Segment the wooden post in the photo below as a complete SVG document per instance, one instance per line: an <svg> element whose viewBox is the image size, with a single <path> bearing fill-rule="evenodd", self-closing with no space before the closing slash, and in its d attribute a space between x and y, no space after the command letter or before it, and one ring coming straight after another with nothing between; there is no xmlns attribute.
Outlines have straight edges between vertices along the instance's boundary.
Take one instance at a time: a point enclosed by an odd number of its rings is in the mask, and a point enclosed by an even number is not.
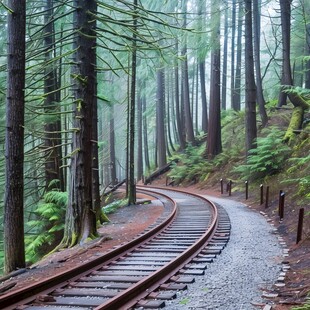
<svg viewBox="0 0 310 310"><path fill-rule="evenodd" d="M265 208L268 208L269 200L269 186L267 186L266 189L266 195Z"/></svg>
<svg viewBox="0 0 310 310"><path fill-rule="evenodd" d="M284 217L284 209L285 193L282 191L280 191L279 202L279 215L281 221Z"/></svg>
<svg viewBox="0 0 310 310"><path fill-rule="evenodd" d="M262 183L260 186L260 204L261 206L264 202L264 187Z"/></svg>
<svg viewBox="0 0 310 310"><path fill-rule="evenodd" d="M301 208L299 211L298 225L297 230L297 235L296 244L297 244L301 241L302 237L303 222L304 216L304 208Z"/></svg>
<svg viewBox="0 0 310 310"><path fill-rule="evenodd" d="M220 182L221 194L223 194L223 179L220 179Z"/></svg>
<svg viewBox="0 0 310 310"><path fill-rule="evenodd" d="M245 181L245 198L247 201L248 197L248 181Z"/></svg>
<svg viewBox="0 0 310 310"><path fill-rule="evenodd" d="M230 180L228 184L229 184L229 196L231 196L232 185L232 181Z"/></svg>

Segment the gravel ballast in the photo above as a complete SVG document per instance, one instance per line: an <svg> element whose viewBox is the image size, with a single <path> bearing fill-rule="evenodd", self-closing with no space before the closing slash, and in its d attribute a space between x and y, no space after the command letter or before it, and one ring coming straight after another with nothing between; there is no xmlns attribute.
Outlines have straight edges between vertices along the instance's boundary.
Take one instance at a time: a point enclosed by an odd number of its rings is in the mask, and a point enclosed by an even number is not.
<svg viewBox="0 0 310 310"><path fill-rule="evenodd" d="M241 203L227 199L205 196L215 203L217 203L224 207L230 217L231 225L231 233L230 240L220 256L216 258L213 263L209 264L204 276L195 277L195 283L188 284L188 290L179 292L177 299L166 302L166 309L170 310L189 309L247 310L256 309L262 309L262 305L269 302L262 298L263 292L272 286L276 281L281 271L282 253L282 249L274 232L274 228L270 225L262 215L250 209Z"/></svg>

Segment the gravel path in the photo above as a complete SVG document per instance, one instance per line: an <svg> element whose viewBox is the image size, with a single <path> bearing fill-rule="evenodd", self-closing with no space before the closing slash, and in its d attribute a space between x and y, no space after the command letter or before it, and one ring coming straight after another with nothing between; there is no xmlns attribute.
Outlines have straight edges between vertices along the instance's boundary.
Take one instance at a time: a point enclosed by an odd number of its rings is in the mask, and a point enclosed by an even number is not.
<svg viewBox="0 0 310 310"><path fill-rule="evenodd" d="M271 286L276 280L281 272L282 250L279 244L276 235L272 234L273 228L262 215L249 209L242 204L231 200L206 196L210 200L223 206L229 215L231 222L231 237L229 243L223 251L207 269L204 276L196 277L195 283L188 285L188 290L178 293L178 298L170 302L166 302L166 310L194 309L217 310L245 310L258 309L256 305L267 303L261 297L263 290Z"/></svg>

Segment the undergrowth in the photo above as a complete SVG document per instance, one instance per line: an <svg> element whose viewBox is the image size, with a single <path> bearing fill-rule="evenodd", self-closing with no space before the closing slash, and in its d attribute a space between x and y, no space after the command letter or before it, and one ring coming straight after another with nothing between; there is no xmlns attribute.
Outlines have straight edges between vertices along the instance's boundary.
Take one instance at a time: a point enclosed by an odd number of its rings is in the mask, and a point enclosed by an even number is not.
<svg viewBox="0 0 310 310"><path fill-rule="evenodd" d="M33 264L49 251L58 242L57 237L62 236L64 228L65 216L68 196L67 192L55 191L51 191L45 194L43 198L39 203L34 212L36 218L27 222L26 227L25 243L26 249L26 261Z"/></svg>

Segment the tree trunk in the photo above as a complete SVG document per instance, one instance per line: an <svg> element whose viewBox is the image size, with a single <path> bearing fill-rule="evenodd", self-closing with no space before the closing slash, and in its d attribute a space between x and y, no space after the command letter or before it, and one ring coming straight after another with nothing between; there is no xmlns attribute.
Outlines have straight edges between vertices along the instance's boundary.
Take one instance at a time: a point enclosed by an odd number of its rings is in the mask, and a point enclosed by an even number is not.
<svg viewBox="0 0 310 310"><path fill-rule="evenodd" d="M278 106L280 107L286 104L287 96L288 95L284 92L284 88L288 85L293 85L291 69L290 58L290 34L291 12L291 4L292 0L280 0L281 21L282 37L282 69L281 86L281 90L279 95Z"/></svg>
<svg viewBox="0 0 310 310"><path fill-rule="evenodd" d="M238 13L238 22L237 41L236 62L236 70L234 86L233 91L232 89L233 95L232 108L236 111L240 111L241 105L241 74L242 46L242 35L243 15L242 4L240 0L239 4Z"/></svg>
<svg viewBox="0 0 310 310"><path fill-rule="evenodd" d="M7 4L12 11L8 13L7 28L8 33L7 62L8 73L7 78L6 111L5 162L6 167L5 182L4 213L4 272L8 273L19 268L25 268L24 229L23 205L24 183L24 171L23 167L24 161L24 118L25 102L24 98L25 80L25 46L26 6L25 1L13 0L9 0Z"/></svg>
<svg viewBox="0 0 310 310"><path fill-rule="evenodd" d="M55 46L53 12L53 0L46 0L44 20L45 25L44 28L44 34L45 58L46 64L51 64L45 68L44 89L45 96L44 107L44 112L48 114L48 119L52 119L50 114L56 112L56 116L54 118L44 125L45 134L44 141L44 145L46 150L45 163L45 174L46 190L57 189L64 191L64 180L63 171L61 168L62 164L61 137L61 132L60 109L59 105L60 97L60 91L55 61L53 61Z"/></svg>
<svg viewBox="0 0 310 310"><path fill-rule="evenodd" d="M220 96L221 96L220 87L221 80L220 69L220 6L218 1L211 3L211 10L212 22L213 28L211 34L211 42L212 46L211 57L211 66L210 101L210 114L208 132L207 150L208 158L211 159L222 151L221 136L221 109Z"/></svg>
<svg viewBox="0 0 310 310"><path fill-rule="evenodd" d="M226 3L225 7L224 26L224 37L223 56L222 83L222 110L226 110L227 106L226 102L227 88L227 59L228 39L228 6Z"/></svg>
<svg viewBox="0 0 310 310"><path fill-rule="evenodd" d="M203 133L207 133L208 129L208 114L207 99L205 82L205 53L202 53L202 55L198 55L198 63L200 79L201 97L201 103L202 113L201 111L202 119L202 129ZM199 0L198 5L199 30L203 32L206 26L205 24L205 20L203 17L204 11L205 13L206 7L205 9L206 4L204 0ZM201 40L202 40L200 35L199 39L202 44Z"/></svg>
<svg viewBox="0 0 310 310"><path fill-rule="evenodd" d="M128 204L130 205L136 203L136 191L134 174L135 170L135 124L136 86L136 79L137 57L137 44L136 40L137 36L137 24L138 14L136 10L137 6L137 0L133 0L133 4L135 9L133 16L133 23L132 46L132 52L131 75L130 102L129 113L129 148L128 177L127 181L128 187Z"/></svg>
<svg viewBox="0 0 310 310"><path fill-rule="evenodd" d="M185 41L181 54L183 59L182 64L182 78L183 90L184 102L185 122L186 142L191 143L189 144L195 145L195 139L193 127L193 122L190 103L189 79L188 71L187 48L186 38L185 37ZM183 6L182 10L183 14L183 27L186 28L186 20L187 10L186 5L187 1L183 0Z"/></svg>
<svg viewBox="0 0 310 310"><path fill-rule="evenodd" d="M230 85L231 91L230 97L231 101L231 108L234 108L233 104L234 100L235 79L235 42L236 22L236 0L232 0L232 8L231 27L232 31L231 34L231 87Z"/></svg>
<svg viewBox="0 0 310 310"><path fill-rule="evenodd" d="M142 101L143 119L143 138L144 152L144 156L145 166L147 171L150 171L151 167L150 166L149 152L148 145L148 126L146 112L146 97L144 93Z"/></svg>
<svg viewBox="0 0 310 310"><path fill-rule="evenodd" d="M256 89L254 75L254 69L253 46L252 23L252 0L244 0L245 10L245 77L246 81L245 98L245 107L246 111L245 120L246 146L247 157L249 154L249 150L256 147L257 130L256 121Z"/></svg>
<svg viewBox="0 0 310 310"><path fill-rule="evenodd" d="M156 96L157 100L156 105L156 118L157 146L158 168L161 168L167 164L166 153L166 147L165 124L165 102L164 97L165 99L164 80L164 69L160 67L157 71L157 92Z"/></svg>
<svg viewBox="0 0 310 310"><path fill-rule="evenodd" d="M175 93L176 113L176 120L178 133L180 145L180 151L184 150L186 146L185 137L184 127L182 121L182 103L180 102L180 98L179 79L179 71L178 60L176 60L174 74L175 72ZM178 53L178 44L176 44L176 50Z"/></svg>
<svg viewBox="0 0 310 310"><path fill-rule="evenodd" d="M92 135L93 107L96 87L95 72L96 46L95 21L91 13L96 14L96 0L91 0L87 2L80 0L74 0L74 26L75 32L74 51L74 65L72 74L73 80L74 110L74 117L73 124L74 130L72 138L73 142L71 162L70 170L71 174L71 179L69 189L69 199L66 217L65 232L62 245L69 246L85 242L88 238L92 238L97 235L96 224L96 210L93 210L92 197Z"/></svg>
<svg viewBox="0 0 310 310"><path fill-rule="evenodd" d="M268 121L268 118L265 107L265 100L263 94L262 77L261 73L260 50L260 41L261 31L260 18L261 14L260 10L261 4L261 0L253 0L253 17L254 49L255 68L256 80L256 85L257 89L256 93L260 116L262 121L262 126L265 127Z"/></svg>
<svg viewBox="0 0 310 310"><path fill-rule="evenodd" d="M116 169L116 163L115 144L115 134L114 113L114 106L112 103L112 105L109 109L109 155L110 162L109 160L110 180L112 184L113 185L117 184Z"/></svg>
<svg viewBox="0 0 310 310"><path fill-rule="evenodd" d="M142 179L143 173L143 154L142 135L142 97L140 93L140 95L137 104L137 138L138 142L137 159L137 179L138 181Z"/></svg>

